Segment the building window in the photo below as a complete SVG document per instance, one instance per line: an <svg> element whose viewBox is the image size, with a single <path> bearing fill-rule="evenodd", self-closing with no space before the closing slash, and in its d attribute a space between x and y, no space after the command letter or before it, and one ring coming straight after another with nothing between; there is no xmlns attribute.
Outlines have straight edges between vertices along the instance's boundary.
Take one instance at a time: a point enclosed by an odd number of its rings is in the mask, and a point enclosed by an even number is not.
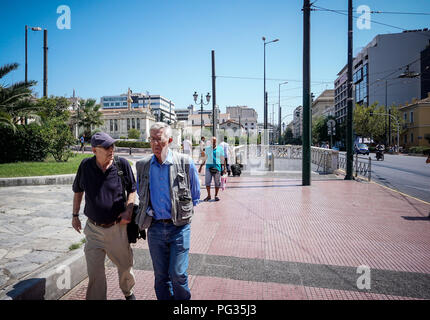
<svg viewBox="0 0 430 320"><path fill-rule="evenodd" d="M407 134L405 134L404 137L404 143L407 144Z"/></svg>
<svg viewBox="0 0 430 320"><path fill-rule="evenodd" d="M113 130L113 121L111 118L110 123L110 132L114 131Z"/></svg>
<svg viewBox="0 0 430 320"><path fill-rule="evenodd" d="M404 116L404 120L406 123L407 119L407 114L405 111Z"/></svg>
<svg viewBox="0 0 430 320"><path fill-rule="evenodd" d="M411 133L410 138L410 142L413 143L414 141L414 137L413 133Z"/></svg>
<svg viewBox="0 0 430 320"><path fill-rule="evenodd" d="M118 119L115 119L114 122L114 131L118 131Z"/></svg>
<svg viewBox="0 0 430 320"><path fill-rule="evenodd" d="M130 130L130 119L127 119L127 131Z"/></svg>
<svg viewBox="0 0 430 320"><path fill-rule="evenodd" d="M411 111L410 114L410 122L413 123L414 121L413 115L413 111Z"/></svg>
<svg viewBox="0 0 430 320"><path fill-rule="evenodd" d="M135 120L136 119L132 118L132 128L135 129Z"/></svg>

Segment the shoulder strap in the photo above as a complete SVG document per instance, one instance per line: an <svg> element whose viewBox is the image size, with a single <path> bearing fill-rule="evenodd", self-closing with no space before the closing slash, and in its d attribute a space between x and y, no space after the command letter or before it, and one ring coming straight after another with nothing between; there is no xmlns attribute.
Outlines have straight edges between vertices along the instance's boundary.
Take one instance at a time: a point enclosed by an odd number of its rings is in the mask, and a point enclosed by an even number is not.
<svg viewBox="0 0 430 320"><path fill-rule="evenodd" d="M124 172L121 167L120 163L119 158L118 156L114 156L114 165L116 166L118 175L120 177L122 186L122 192L124 201L126 202L127 200L125 189Z"/></svg>

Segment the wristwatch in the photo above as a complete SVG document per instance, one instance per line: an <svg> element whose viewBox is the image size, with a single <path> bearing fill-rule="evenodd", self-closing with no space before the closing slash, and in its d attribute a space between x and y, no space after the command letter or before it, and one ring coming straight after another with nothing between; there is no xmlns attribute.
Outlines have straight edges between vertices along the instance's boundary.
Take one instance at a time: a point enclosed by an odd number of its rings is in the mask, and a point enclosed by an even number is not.
<svg viewBox="0 0 430 320"><path fill-rule="evenodd" d="M71 216L75 217L79 217L79 213L78 214L74 214Z"/></svg>

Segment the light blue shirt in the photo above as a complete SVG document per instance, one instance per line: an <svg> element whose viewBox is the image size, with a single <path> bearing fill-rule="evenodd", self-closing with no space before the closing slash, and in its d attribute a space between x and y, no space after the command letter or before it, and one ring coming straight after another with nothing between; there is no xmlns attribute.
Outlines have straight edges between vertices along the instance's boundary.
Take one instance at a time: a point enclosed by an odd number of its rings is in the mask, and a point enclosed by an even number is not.
<svg viewBox="0 0 430 320"><path fill-rule="evenodd" d="M214 167L220 172L222 171L221 168L221 163L222 165L221 158L225 156L224 153L224 149L223 147L219 145L214 149L213 149L212 145L205 148L205 151L207 155L206 166L207 169Z"/></svg>
<svg viewBox="0 0 430 320"><path fill-rule="evenodd" d="M156 220L161 219L171 219L171 208L170 185L170 167L173 163L172 158L172 152L169 148L166 160L161 165L158 161L154 154L150 163L149 178L150 186L149 184L150 193L151 207L148 206L147 213L152 209L153 216ZM190 158L190 167L189 174L191 194L194 207L199 203L200 195L200 184L198 174L194 163Z"/></svg>

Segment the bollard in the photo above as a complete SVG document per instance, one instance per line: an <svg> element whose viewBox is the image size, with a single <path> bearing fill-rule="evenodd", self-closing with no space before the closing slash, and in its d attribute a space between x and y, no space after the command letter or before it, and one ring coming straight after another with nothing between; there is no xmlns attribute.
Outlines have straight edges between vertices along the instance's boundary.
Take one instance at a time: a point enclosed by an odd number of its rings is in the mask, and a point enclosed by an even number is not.
<svg viewBox="0 0 430 320"><path fill-rule="evenodd" d="M369 155L369 159L368 174L368 180L370 183L371 179L371 171L372 173L371 168L371 158Z"/></svg>
<svg viewBox="0 0 430 320"><path fill-rule="evenodd" d="M132 153L132 148L130 146L129 151L129 155L133 154Z"/></svg>

